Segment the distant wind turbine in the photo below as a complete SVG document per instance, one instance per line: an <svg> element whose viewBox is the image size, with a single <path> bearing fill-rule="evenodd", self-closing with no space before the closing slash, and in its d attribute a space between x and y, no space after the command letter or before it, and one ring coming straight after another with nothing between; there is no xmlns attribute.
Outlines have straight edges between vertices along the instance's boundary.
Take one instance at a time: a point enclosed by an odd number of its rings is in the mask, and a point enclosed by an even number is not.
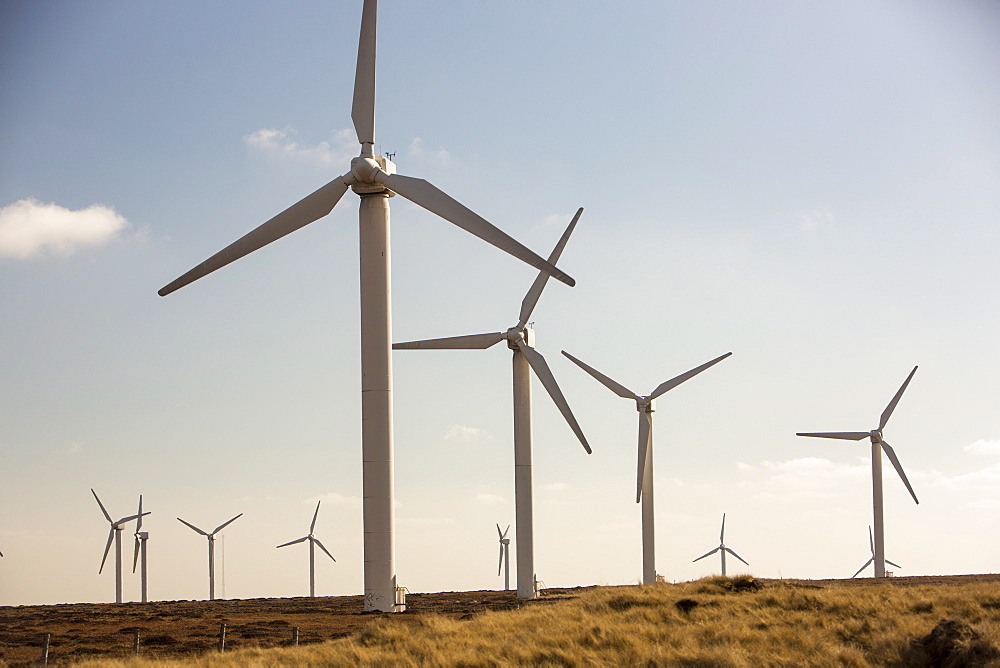
<svg viewBox="0 0 1000 668"><path fill-rule="evenodd" d="M310 527L308 535L303 537L277 546L279 548L303 542L309 540L309 571L310 597L315 597L315 547L319 546L321 550L335 562L337 561L325 547L318 538L314 537L315 528L321 501L318 501Z"/></svg>
<svg viewBox="0 0 1000 668"><path fill-rule="evenodd" d="M642 528L643 584L652 584L656 583L654 512L653 498L654 494L652 432L653 401L658 397L697 375L731 355L730 352L678 376L662 383L649 396L640 396L566 352L562 351L564 355L620 397L634 400L639 414L638 439L638 461L636 503L642 502Z"/></svg>
<svg viewBox="0 0 1000 668"><path fill-rule="evenodd" d="M96 493L93 488L91 490L110 526L106 547L102 559L99 574L102 572L113 541L115 545L116 556L115 560L116 568L116 603L122 603L122 566L121 533L128 522L135 520L147 512L121 518L117 521L113 520Z"/></svg>
<svg viewBox="0 0 1000 668"><path fill-rule="evenodd" d="M504 587L505 591L509 590L509 547L510 539L506 537L511 525L501 532L499 524L496 524L499 537L499 548L500 546L498 569L498 578L502 568L504 573Z"/></svg>
<svg viewBox="0 0 1000 668"><path fill-rule="evenodd" d="M852 577L852 579L857 577L866 567L875 561L875 549L872 534L872 528L869 524L869 537L870 541L871 557ZM885 558L885 562L897 568L902 568L901 566Z"/></svg>
<svg viewBox="0 0 1000 668"><path fill-rule="evenodd" d="M881 415L878 427L868 432L843 432L797 433L798 436L814 437L858 441L868 437L871 442L871 457L873 492L874 537L873 554L875 569L875 577L880 578L885 577L885 563L883 509L883 496L881 454L883 450L915 502L919 502L892 447L883 439L882 431L917 369L916 365Z"/></svg>
<svg viewBox="0 0 1000 668"><path fill-rule="evenodd" d="M721 575L727 576L726 559L726 553L728 552L748 566L750 564L724 544L725 517L725 512L722 519L722 528L720 534L720 545L707 553L693 560L692 563L705 558L717 552L721 554Z"/></svg>
<svg viewBox="0 0 1000 668"><path fill-rule="evenodd" d="M209 533L178 517L178 520L196 532L207 537L208 545L209 591L209 600L215 600L215 538L217 534L230 524L243 515L243 512L234 517L215 528L211 533Z"/></svg>
<svg viewBox="0 0 1000 668"><path fill-rule="evenodd" d="M141 602L147 602L147 550L146 543L150 533L141 531L142 523L142 495L140 495L139 500L137 526L134 534L135 538L133 569L134 574L141 554Z"/></svg>
<svg viewBox="0 0 1000 668"><path fill-rule="evenodd" d="M394 349L486 349L504 340L513 353L513 405L515 484L515 516L517 597L522 598L536 598L534 560L533 521L531 373L535 373L589 455L591 449L545 359L534 347L534 330L526 326L549 277L544 271L540 271L521 303L518 323L505 331L392 344ZM552 264L557 262L582 213L582 207L575 214L547 261Z"/></svg>
<svg viewBox="0 0 1000 668"><path fill-rule="evenodd" d="M157 291L162 297L223 267L329 214L349 188L361 197L360 218L360 265L363 500L364 550L364 610L394 612L396 577L394 562L392 391L390 288L389 198L398 194L498 248L572 286L572 278L427 181L397 174L393 163L385 156L374 156L375 134L377 0L365 0L363 4L351 117L361 146L360 156L351 160L351 169L282 212Z"/></svg>

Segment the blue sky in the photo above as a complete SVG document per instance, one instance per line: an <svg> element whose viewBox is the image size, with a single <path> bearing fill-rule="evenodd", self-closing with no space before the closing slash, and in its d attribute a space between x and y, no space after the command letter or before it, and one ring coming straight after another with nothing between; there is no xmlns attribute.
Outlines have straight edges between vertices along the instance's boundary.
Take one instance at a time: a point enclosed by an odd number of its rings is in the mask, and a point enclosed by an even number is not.
<svg viewBox="0 0 1000 668"><path fill-rule="evenodd" d="M636 420L633 405L613 396L558 353L564 349L639 392L731 349L733 356L656 402L657 570L675 581L709 574L718 562L690 560L713 547L722 513L728 512L727 541L760 576L843 577L867 560L871 499L866 446L795 438L795 431L869 430L913 365L921 366L886 430L922 503L916 507L891 469L886 468L887 555L909 574L993 572L1000 557L993 535L1000 516L1000 437L995 254L1000 241L1000 8L992 2L702 3L620 2L405 3L380 3L377 142L404 174L428 179L544 256L578 206L586 211L559 264L579 281L573 289L551 281L533 316L538 341L595 450L587 457L539 385L535 385L536 566L549 586L634 582L640 575L639 508L634 502ZM319 594L361 593L360 444L356 198L349 193L330 216L165 299L156 289L338 174L358 151L349 120L361 3L14 3L0 4L0 400L0 605L114 600L113 577L97 574L107 526L88 489L94 487L114 515L131 514L141 492L149 509L151 597L161 599L206 597L204 540L173 518L214 526L244 511L226 533L226 595L233 597L301 595L307 591L307 550L274 546L305 534L316 499L324 499L316 533L339 561L318 568ZM497 588L494 523L513 522L510 367L506 348L464 352L399 351L394 356L398 578L413 591ZM511 326L535 271L398 197L392 200L394 336L401 340L495 331ZM138 581L128 578L125 598L138 597Z"/></svg>

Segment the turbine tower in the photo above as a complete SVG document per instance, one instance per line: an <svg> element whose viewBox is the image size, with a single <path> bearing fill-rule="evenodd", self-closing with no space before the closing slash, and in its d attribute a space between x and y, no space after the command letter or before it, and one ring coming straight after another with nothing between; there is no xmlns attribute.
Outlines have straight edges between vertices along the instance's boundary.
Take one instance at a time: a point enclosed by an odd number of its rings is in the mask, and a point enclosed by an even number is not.
<svg viewBox="0 0 1000 668"><path fill-rule="evenodd" d="M534 583L532 450L530 373L534 371L589 455L592 450L544 358L534 347L534 331L526 325L549 277L541 270L522 301L518 322L505 331L392 344L394 349L486 349L504 340L513 352L513 408L514 430L516 564L517 592L518 598L536 598ZM582 207L577 211L548 259L549 263L556 264L583 211Z"/></svg>
<svg viewBox="0 0 1000 668"><path fill-rule="evenodd" d="M113 541L115 545L116 556L115 560L116 568L116 603L122 603L122 566L121 533L127 523L137 519L148 512L121 518L117 521L113 520L96 493L93 488L91 490L110 526L107 542L99 571L99 575L102 571Z"/></svg>
<svg viewBox="0 0 1000 668"><path fill-rule="evenodd" d="M211 533L206 532L190 523L178 517L178 520L196 532L207 537L208 543L209 592L209 600L215 600L215 538L217 534L230 524L243 515L243 512L234 517L215 528Z"/></svg>
<svg viewBox="0 0 1000 668"><path fill-rule="evenodd" d="M728 552L748 566L750 564L732 550L725 545L724 540L725 518L724 512L722 522L722 529L720 533L720 545L707 553L693 560L692 563L705 558L717 552L721 554L721 572L722 576L727 576L726 559L726 553Z"/></svg>
<svg viewBox="0 0 1000 668"><path fill-rule="evenodd" d="M852 577L852 579L857 577L867 566L875 561L875 549L872 534L872 528L869 524L869 537L870 541L871 557ZM902 568L901 566L885 558L885 562L897 568Z"/></svg>
<svg viewBox="0 0 1000 668"><path fill-rule="evenodd" d="M510 589L509 584L509 547L510 539L506 537L509 531L510 525L501 532L499 524L496 524L499 537L499 548L500 546L498 569L498 578L502 569L504 573L504 590L507 591Z"/></svg>
<svg viewBox="0 0 1000 668"><path fill-rule="evenodd" d="M375 130L375 80L377 0L364 0L351 116L361 148L359 157L352 159L350 170L274 217L160 290L162 297L330 213L349 187L360 196L360 264L363 498L365 611L394 611L396 579L394 561L393 469L390 289L389 198L397 194L571 286L574 280L426 180L395 174L395 165L385 156L374 156Z"/></svg>
<svg viewBox="0 0 1000 668"><path fill-rule="evenodd" d="M649 396L640 396L566 352L562 351L564 355L620 397L634 400L639 414L638 425L638 453L636 502L641 503L642 529L643 584L656 584L655 556L654 499L652 417L655 399L731 355L731 351L700 366L662 383Z"/></svg>
<svg viewBox="0 0 1000 668"><path fill-rule="evenodd" d="M276 546L279 548L303 542L309 540L309 571L310 597L315 597L315 547L318 545L323 552L335 562L337 561L325 547L318 538L314 536L316 522L321 501L318 501L310 527L308 535L304 537Z"/></svg>
<svg viewBox="0 0 1000 668"><path fill-rule="evenodd" d="M878 427L867 432L843 432L797 433L798 436L814 437L857 441L867 438L871 440L871 458L873 489L874 540L873 553L875 577L880 578L885 576L882 469L881 454L884 451L915 502L919 502L892 447L884 440L882 432L888 420L917 369L916 365L881 415Z"/></svg>
<svg viewBox="0 0 1000 668"><path fill-rule="evenodd" d="M141 602L147 602L147 550L146 543L150 533L141 531L142 523L142 494L139 498L138 516L135 534L133 572L134 573L139 562L139 558L141 553Z"/></svg>

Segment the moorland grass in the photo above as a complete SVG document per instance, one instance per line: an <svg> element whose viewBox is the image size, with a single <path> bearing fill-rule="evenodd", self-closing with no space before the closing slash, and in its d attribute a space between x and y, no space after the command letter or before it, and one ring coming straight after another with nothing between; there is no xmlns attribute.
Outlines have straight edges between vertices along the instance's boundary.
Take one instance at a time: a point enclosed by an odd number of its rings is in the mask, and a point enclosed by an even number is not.
<svg viewBox="0 0 1000 668"><path fill-rule="evenodd" d="M858 587L825 587L769 581L763 586L747 576L735 578L709 578L688 583L594 588L570 599L529 605L515 611L487 612L465 620L423 615L413 620L379 619L354 636L315 645L278 649L251 649L206 654L161 664L197 666L610 666L894 666L949 665L948 659L919 644L944 619L956 620L967 635L954 641L950 665L1000 665L1000 601L1000 584L900 587L878 582ZM87 661L85 666L157 663L148 659L133 662Z"/></svg>

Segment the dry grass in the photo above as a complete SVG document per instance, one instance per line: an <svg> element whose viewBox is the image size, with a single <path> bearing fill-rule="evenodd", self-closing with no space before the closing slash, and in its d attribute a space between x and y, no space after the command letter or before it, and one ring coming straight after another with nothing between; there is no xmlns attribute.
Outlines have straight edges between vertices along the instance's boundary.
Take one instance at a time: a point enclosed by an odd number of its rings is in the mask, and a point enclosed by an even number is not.
<svg viewBox="0 0 1000 668"><path fill-rule="evenodd" d="M967 651L953 665L1000 665L1000 654L990 648L1000 646L1000 584L900 587L878 583L856 587L821 587L771 581L756 591L750 578L711 578L683 584L599 588L572 599L532 605L517 611L483 613L465 621L430 615L405 624L390 619L380 620L351 637L307 647L279 649L251 649L203 655L169 665L220 666L498 666L521 665L568 666L887 666L950 665L947 661L934 664L918 643L945 617L969 625L982 637L958 639L958 649ZM101 661L79 664L87 666L124 665L120 662Z"/></svg>

